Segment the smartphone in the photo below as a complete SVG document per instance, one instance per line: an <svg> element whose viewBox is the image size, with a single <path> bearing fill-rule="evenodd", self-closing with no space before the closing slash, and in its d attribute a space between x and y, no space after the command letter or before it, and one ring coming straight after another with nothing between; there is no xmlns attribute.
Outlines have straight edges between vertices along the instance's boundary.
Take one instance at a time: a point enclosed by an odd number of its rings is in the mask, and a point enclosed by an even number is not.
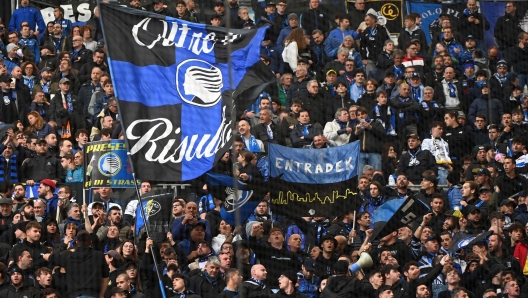
<svg viewBox="0 0 528 298"><path fill-rule="evenodd" d="M16 84L16 78L11 78L11 82L13 85Z"/></svg>

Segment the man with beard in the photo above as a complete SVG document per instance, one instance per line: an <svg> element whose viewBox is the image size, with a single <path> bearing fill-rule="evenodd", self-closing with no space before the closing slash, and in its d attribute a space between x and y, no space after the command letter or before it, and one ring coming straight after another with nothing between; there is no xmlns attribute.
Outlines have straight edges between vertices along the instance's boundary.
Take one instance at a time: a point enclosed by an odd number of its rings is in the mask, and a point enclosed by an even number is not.
<svg viewBox="0 0 528 298"><path fill-rule="evenodd" d="M37 283L35 279L35 274L33 270L32 269L32 262L33 260L29 251L27 250L23 250L17 257L15 264L13 264L10 266L19 268L22 270L22 274L24 277L24 285L27 287L37 287Z"/></svg>
<svg viewBox="0 0 528 298"><path fill-rule="evenodd" d="M489 255L492 262L498 263L510 269L518 275L516 276L522 276L522 270L519 262L513 255L507 254L505 250L503 245L505 240L499 235L494 234L489 237L488 247L489 249Z"/></svg>
<svg viewBox="0 0 528 298"><path fill-rule="evenodd" d="M43 179L40 183L38 191L39 198L44 199L46 203L46 212L50 217L54 218L58 208L58 200L59 202L58 196L54 194L56 188L55 184L52 180L48 179Z"/></svg>
<svg viewBox="0 0 528 298"><path fill-rule="evenodd" d="M188 265L189 269L189 270L193 270L198 269L202 270L205 266L207 262L208 258L214 255L214 253L211 246L205 241L201 241L198 245L197 250L197 259L193 262Z"/></svg>
<svg viewBox="0 0 528 298"><path fill-rule="evenodd" d="M35 221L35 218L34 205L33 201L28 201L28 203L24 204L20 209L21 219L19 220L24 221Z"/></svg>
<svg viewBox="0 0 528 298"><path fill-rule="evenodd" d="M19 211L23 205L27 204L26 193L26 188L21 183L17 183L14 188L13 199L13 212Z"/></svg>
<svg viewBox="0 0 528 298"><path fill-rule="evenodd" d="M447 231L451 233L451 235L454 235L460 231L459 217L458 217L454 215L455 211L451 210L445 213L445 219L442 227L444 231Z"/></svg>

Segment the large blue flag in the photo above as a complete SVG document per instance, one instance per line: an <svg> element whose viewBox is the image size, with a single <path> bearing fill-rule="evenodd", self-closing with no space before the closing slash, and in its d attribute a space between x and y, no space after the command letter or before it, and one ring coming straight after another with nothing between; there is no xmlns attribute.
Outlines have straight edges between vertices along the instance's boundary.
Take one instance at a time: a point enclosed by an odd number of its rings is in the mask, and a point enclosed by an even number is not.
<svg viewBox="0 0 528 298"><path fill-rule="evenodd" d="M234 227L235 226L243 224L253 212L258 204L263 200L268 190L267 183L260 181L256 183L244 183L240 181L236 181L230 176L214 173L207 173L207 187L210 194L214 197L223 201L221 212L221 218ZM237 185L235 189L235 182ZM237 223L237 216L239 221Z"/></svg>
<svg viewBox="0 0 528 298"><path fill-rule="evenodd" d="M268 84L275 81L275 75L259 60L260 46L267 27L249 30L232 30L228 33L225 28L190 22L143 11L110 4L101 3L101 16L114 86L120 105L120 111L125 133L130 145L129 151L138 171L137 176L145 181L185 181L198 177L210 169L231 145L232 133L232 115L236 109L243 109L251 104Z"/></svg>
<svg viewBox="0 0 528 298"><path fill-rule="evenodd" d="M281 179L290 182L314 184L323 184L339 182L350 179L357 176L357 168L359 156L359 140L342 146L322 149L312 150L285 147L277 144L269 144L269 155L271 176L276 177L282 175Z"/></svg>

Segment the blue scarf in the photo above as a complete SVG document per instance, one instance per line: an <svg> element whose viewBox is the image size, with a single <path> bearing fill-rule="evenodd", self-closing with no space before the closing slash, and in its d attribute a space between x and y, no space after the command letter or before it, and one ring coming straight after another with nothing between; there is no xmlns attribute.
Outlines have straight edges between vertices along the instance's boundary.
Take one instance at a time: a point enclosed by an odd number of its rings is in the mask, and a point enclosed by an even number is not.
<svg viewBox="0 0 528 298"><path fill-rule="evenodd" d="M501 76L499 73L495 73L494 76L499 82L502 88L503 85L506 81L506 75Z"/></svg>
<svg viewBox="0 0 528 298"><path fill-rule="evenodd" d="M249 280L254 282L258 284L260 286L261 286L265 283L263 281L257 280L254 278L252 276Z"/></svg>
<svg viewBox="0 0 528 298"><path fill-rule="evenodd" d="M73 106L72 102L71 95L69 92L66 97L66 100L68 108L68 112L71 113L73 112Z"/></svg>
<svg viewBox="0 0 528 298"><path fill-rule="evenodd" d="M61 36L58 38L53 37L56 51L57 56L60 52L60 47L62 40L63 36Z"/></svg>
<svg viewBox="0 0 528 298"><path fill-rule="evenodd" d="M401 66L399 67L394 66L394 75L396 76L396 80L400 80L402 78L404 74L403 65L399 65Z"/></svg>
<svg viewBox="0 0 528 298"><path fill-rule="evenodd" d="M217 282L217 278L212 277L208 274L206 270L204 270L203 273L203 275L209 283L210 283L214 286L216 286Z"/></svg>
<svg viewBox="0 0 528 298"><path fill-rule="evenodd" d="M82 49L82 47L80 50L77 50L73 49L71 56L71 61L74 62L76 61Z"/></svg>
<svg viewBox="0 0 528 298"><path fill-rule="evenodd" d="M477 81L476 84L478 88L482 88L481 87L485 81Z"/></svg>
<svg viewBox="0 0 528 298"><path fill-rule="evenodd" d="M70 217L68 217L65 224L66 226L69 223L74 223L78 228L81 224L79 220L76 220Z"/></svg>
<svg viewBox="0 0 528 298"><path fill-rule="evenodd" d="M382 111L380 106L376 105L374 109L375 116L379 119L385 129L387 135L391 135L395 134L396 126L396 118L395 111L393 111L391 107L387 107L387 114L385 115L389 116L390 122L386 123L387 122L385 117L382 117L381 113ZM391 125L386 125L389 124Z"/></svg>
<svg viewBox="0 0 528 298"><path fill-rule="evenodd" d="M260 148L258 142L257 144L256 138L252 135L250 135L250 137L248 141L249 146L248 150L251 152L256 153L260 152ZM244 141L245 145L246 144L246 140L242 135L241 137Z"/></svg>
<svg viewBox="0 0 528 298"><path fill-rule="evenodd" d="M420 87L416 87L410 86L411 92L411 98L419 103L421 103L422 102L421 93Z"/></svg>
<svg viewBox="0 0 528 298"><path fill-rule="evenodd" d="M43 83L41 80L42 91L47 95L49 95L50 92L49 88L51 83L49 80L47 83Z"/></svg>
<svg viewBox="0 0 528 298"><path fill-rule="evenodd" d="M448 82L449 92L449 96L453 98L456 98L457 97L456 88L454 84L450 82Z"/></svg>
<svg viewBox="0 0 528 298"><path fill-rule="evenodd" d="M203 257L199 257L198 260L199 263L207 261L209 258L210 257L215 255L214 252L211 252L211 253Z"/></svg>
<svg viewBox="0 0 528 298"><path fill-rule="evenodd" d="M302 135L305 136L309 135L309 133L308 129L309 125L307 124L308 125L303 125L303 130Z"/></svg>
<svg viewBox="0 0 528 298"><path fill-rule="evenodd" d="M336 119L336 121L339 125L340 126L340 130L341 130L345 129L346 131L347 123L349 122L343 122L336 118L335 121Z"/></svg>
<svg viewBox="0 0 528 298"><path fill-rule="evenodd" d="M32 92L34 85L34 78L36 77L32 76L28 77L25 75L23 76L24 80L24 84L30 89L30 92Z"/></svg>

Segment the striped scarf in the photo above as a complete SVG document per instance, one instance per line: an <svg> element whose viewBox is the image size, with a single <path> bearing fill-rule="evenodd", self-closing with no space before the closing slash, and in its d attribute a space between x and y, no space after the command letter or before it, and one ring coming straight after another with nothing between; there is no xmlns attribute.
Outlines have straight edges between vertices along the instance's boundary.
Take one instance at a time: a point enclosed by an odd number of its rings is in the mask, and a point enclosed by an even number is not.
<svg viewBox="0 0 528 298"><path fill-rule="evenodd" d="M0 181L9 181L13 183L17 183L18 181L18 172L16 154L14 154L10 157L9 162L9 176L10 176L7 180L5 176L6 174L6 159L2 156L0 159Z"/></svg>

